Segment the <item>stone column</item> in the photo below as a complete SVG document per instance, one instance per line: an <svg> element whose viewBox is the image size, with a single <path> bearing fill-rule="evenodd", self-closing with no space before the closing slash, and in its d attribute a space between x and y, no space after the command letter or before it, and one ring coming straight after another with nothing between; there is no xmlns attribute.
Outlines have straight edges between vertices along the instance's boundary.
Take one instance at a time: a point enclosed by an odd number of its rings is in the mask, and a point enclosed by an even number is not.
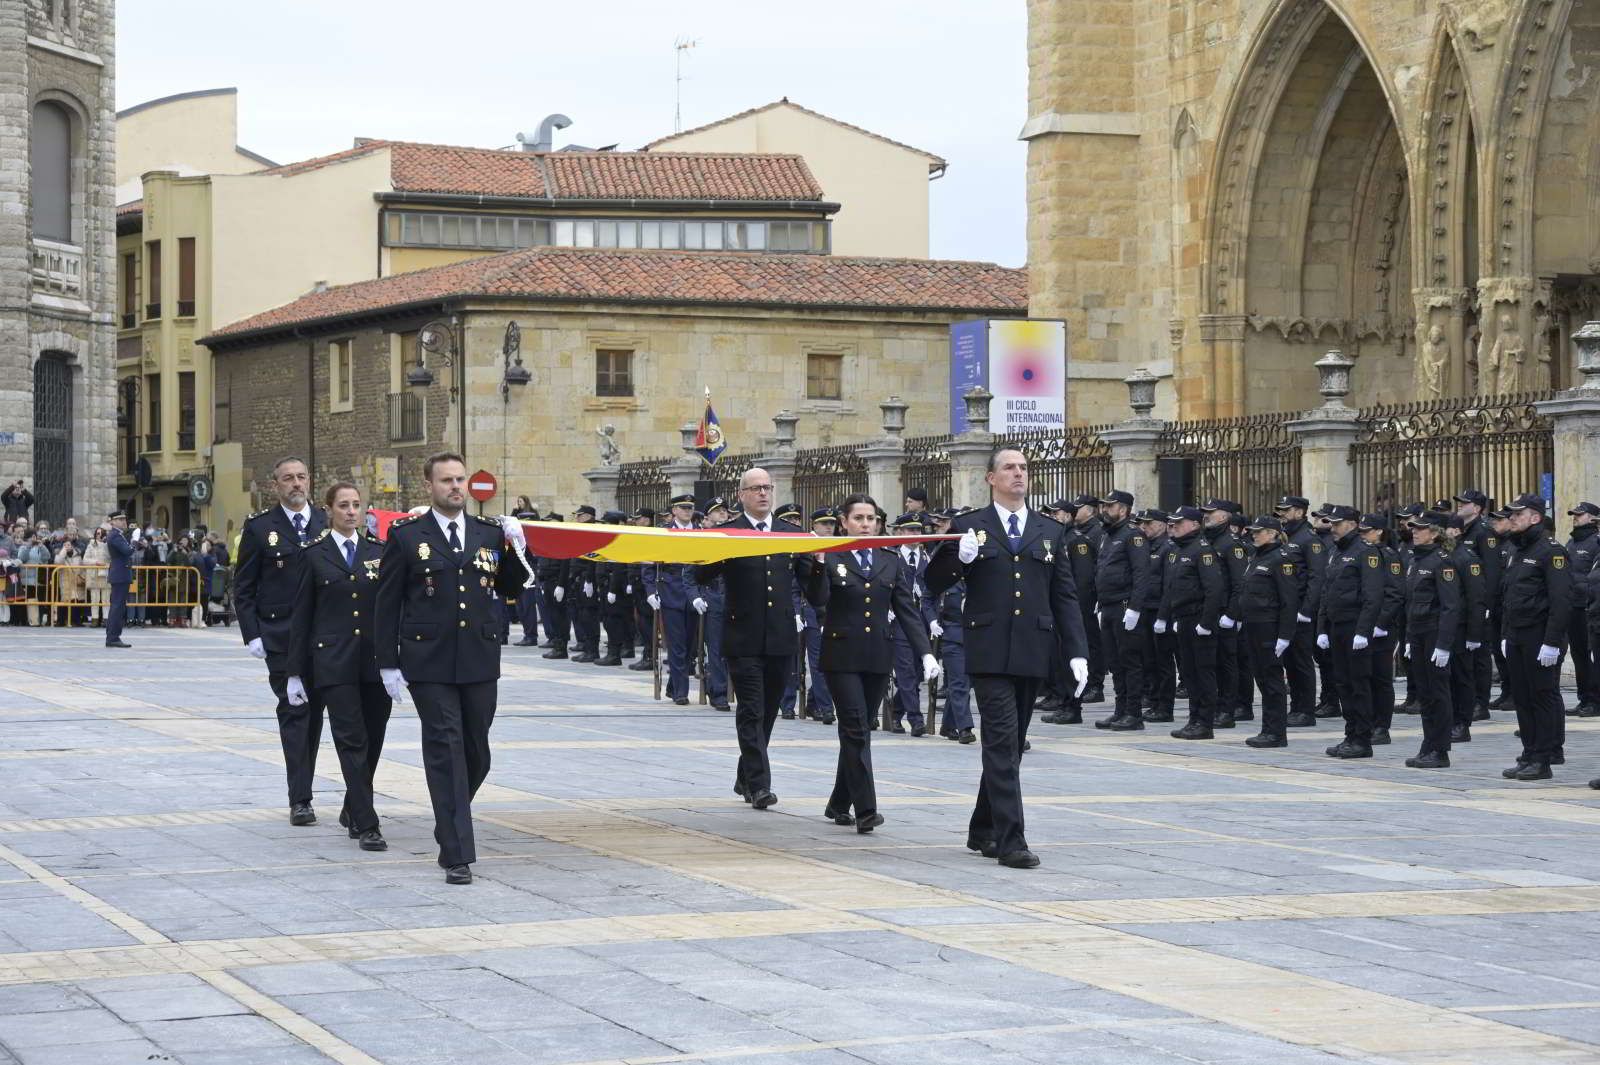
<svg viewBox="0 0 1600 1065"><path fill-rule="evenodd" d="M905 488L901 479L905 450L903 438L907 405L897 396L891 396L880 405L884 436L863 446L859 451L867 467L867 491L885 511L894 515L903 501Z"/></svg>
<svg viewBox="0 0 1600 1065"><path fill-rule="evenodd" d="M665 465L669 483L669 498L685 494L693 494L703 466L703 461L694 449L698 428L696 423L687 423L680 427L680 445L684 453L680 458Z"/></svg>
<svg viewBox="0 0 1600 1065"><path fill-rule="evenodd" d="M797 463L797 454L795 446L795 427L799 417L785 408L773 417L776 435L772 452L760 459L759 465L768 471L774 485L772 501L774 508L793 500L793 484Z"/></svg>
<svg viewBox="0 0 1600 1065"><path fill-rule="evenodd" d="M1150 416L1155 404L1155 388L1159 379L1142 366L1123 381L1129 387L1129 402L1133 417L1101 433L1101 438L1111 447L1113 466L1113 485L1134 494L1136 507L1158 506L1159 482L1157 467L1157 445L1165 423Z"/></svg>
<svg viewBox="0 0 1600 1065"><path fill-rule="evenodd" d="M1355 361L1335 350L1329 352L1315 364L1321 378L1320 391L1324 398L1323 407L1308 412L1304 418L1289 423L1286 427L1299 441L1301 449L1301 493L1315 506L1323 502L1364 507L1367 501L1355 501L1354 472L1349 460L1350 449L1356 441L1360 427L1357 412L1343 402L1350 392L1350 374Z"/></svg>
<svg viewBox="0 0 1600 1065"><path fill-rule="evenodd" d="M1210 355L1211 378L1209 392L1211 402L1208 410L1190 410L1180 394L1179 419L1212 417L1223 418L1239 416L1244 413L1244 340L1248 319L1243 315L1208 314L1199 316L1201 337Z"/></svg>
<svg viewBox="0 0 1600 1065"><path fill-rule="evenodd" d="M1539 413L1554 421L1554 455L1555 515L1563 514L1579 501L1600 502L1600 432L1600 321L1592 321L1572 334L1578 372L1582 378L1577 387L1561 392L1551 399L1534 404Z"/></svg>
<svg viewBox="0 0 1600 1065"><path fill-rule="evenodd" d="M617 510L617 494L620 478L620 466L604 466L584 471L583 475L589 484L589 502L602 515L607 510Z"/></svg>
<svg viewBox="0 0 1600 1065"><path fill-rule="evenodd" d="M951 503L958 508L975 508L987 505L991 498L986 476L995 438L989 431L989 405L993 395L981 386L973 386L963 396L966 405L968 430L955 436L947 448L951 466Z"/></svg>

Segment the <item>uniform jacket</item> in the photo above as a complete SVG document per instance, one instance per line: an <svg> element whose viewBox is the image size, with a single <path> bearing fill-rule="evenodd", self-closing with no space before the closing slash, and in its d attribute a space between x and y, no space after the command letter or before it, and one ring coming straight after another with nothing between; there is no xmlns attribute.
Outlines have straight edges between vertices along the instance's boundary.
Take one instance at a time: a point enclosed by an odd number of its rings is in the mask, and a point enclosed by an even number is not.
<svg viewBox="0 0 1600 1065"><path fill-rule="evenodd" d="M934 552L926 573L929 589L937 596L963 579L966 584L963 631L969 674L1046 678L1053 654L1064 653L1067 658L1087 658L1087 642L1062 525L1036 514L1027 517L1017 555L1011 553L1007 534L993 505L955 518L950 531L959 534L972 530L980 536L979 554L970 565L960 563L955 542L946 541Z"/></svg>
<svg viewBox="0 0 1600 1065"><path fill-rule="evenodd" d="M1301 601L1300 615L1316 620L1319 610L1328 553L1323 539L1302 519L1285 523L1285 531L1290 543L1296 546L1300 553Z"/></svg>
<svg viewBox="0 0 1600 1065"><path fill-rule="evenodd" d="M1149 568L1149 552L1144 536L1127 521L1105 526L1096 561L1096 601L1100 609L1122 607L1144 596L1144 584Z"/></svg>
<svg viewBox="0 0 1600 1065"><path fill-rule="evenodd" d="M1215 634L1225 605L1226 579L1221 570L1223 563L1217 556L1210 542L1199 530L1184 537L1171 537L1168 544L1163 567L1163 594L1157 618L1170 624L1178 621L1191 622Z"/></svg>
<svg viewBox="0 0 1600 1065"><path fill-rule="evenodd" d="M1433 648L1453 651L1464 642L1462 581L1455 557L1431 545L1415 545L1405 576L1407 629L1410 637L1426 641L1431 638Z"/></svg>
<svg viewBox="0 0 1600 1065"><path fill-rule="evenodd" d="M1098 555L1096 545L1077 525L1066 528L1063 539L1071 559L1073 575L1081 609L1091 613L1095 610L1098 599L1098 592L1095 578Z"/></svg>
<svg viewBox="0 0 1600 1065"><path fill-rule="evenodd" d="M837 552L826 555L824 563L814 564L806 581L805 597L821 614L822 641L819 666L826 672L891 673L893 662L892 628L903 634L917 658L932 652L927 627L911 593L909 568L897 551L878 549L872 552L870 574L863 573L854 552ZM895 616L893 626L887 621L890 611Z"/></svg>
<svg viewBox="0 0 1600 1065"><path fill-rule="evenodd" d="M1225 582L1224 614L1235 620L1240 618L1240 595L1249 553L1246 547L1232 533L1227 524L1205 527L1201 533L1210 543L1221 564L1221 569Z"/></svg>
<svg viewBox="0 0 1600 1065"><path fill-rule="evenodd" d="M289 518L282 506L276 504L247 518L241 533L234 587L234 603L241 636L246 643L259 637L268 653L287 654L289 650L291 612L300 574L302 548ZM313 505L310 509L305 534L308 545L327 525L325 511Z"/></svg>
<svg viewBox="0 0 1600 1065"><path fill-rule="evenodd" d="M1503 636L1529 640L1537 638L1543 645L1565 648L1573 599L1571 567L1565 549L1539 527L1511 536L1512 547L1501 583L1501 624Z"/></svg>
<svg viewBox="0 0 1600 1065"><path fill-rule="evenodd" d="M1588 577L1600 556L1600 525L1592 524L1574 528L1566 547L1572 572L1573 602L1574 610L1581 612L1586 609L1589 601L1588 590Z"/></svg>
<svg viewBox="0 0 1600 1065"><path fill-rule="evenodd" d="M1370 640L1384 608L1386 564L1377 546L1368 544L1353 531L1336 541L1326 563L1318 622L1318 634L1331 634L1333 625L1355 622L1355 634Z"/></svg>
<svg viewBox="0 0 1600 1065"><path fill-rule="evenodd" d="M377 597L377 661L380 668L400 668L407 683L471 684L495 680L499 678L501 602L494 586L504 536L496 521L463 514L462 551L453 553L432 511L393 523L381 560Z"/></svg>
<svg viewBox="0 0 1600 1065"><path fill-rule="evenodd" d="M1384 579L1384 597L1377 626L1389 634L1395 634L1405 613L1406 599L1405 566L1396 550L1380 543L1378 547L1383 565Z"/></svg>
<svg viewBox="0 0 1600 1065"><path fill-rule="evenodd" d="M1299 580L1298 566L1281 544L1269 544L1256 550L1247 562L1240 580L1239 621L1276 624L1278 639L1288 640L1293 638L1299 606Z"/></svg>
<svg viewBox="0 0 1600 1065"><path fill-rule="evenodd" d="M1458 542L1468 545L1478 557L1483 566L1485 583L1491 609L1497 609L1500 601L1501 587L1506 563L1507 545L1500 540L1481 516L1464 525Z"/></svg>
<svg viewBox="0 0 1600 1065"><path fill-rule="evenodd" d="M302 554L293 606L288 671L301 677L305 685L321 687L378 682L376 606L382 543L363 530L356 533L356 565L351 569L330 530L324 530Z"/></svg>
<svg viewBox="0 0 1600 1065"><path fill-rule="evenodd" d="M122 531L113 526L108 533L105 542L109 555L109 567L107 573L107 583L112 584L130 584L133 578L132 568L133 549Z"/></svg>
<svg viewBox="0 0 1600 1065"><path fill-rule="evenodd" d="M812 568L810 556L786 554L740 558L696 567L695 579L701 586L723 578L724 616L722 651L725 658L793 655L799 646L794 616L802 614L801 589ZM786 521L769 520L770 532L798 533L802 530ZM724 526L731 529L755 529L748 516L742 514Z"/></svg>
<svg viewBox="0 0 1600 1065"><path fill-rule="evenodd" d="M1463 650L1466 642L1481 644L1490 639L1486 586L1483 564L1469 546L1459 543L1451 556L1461 588L1462 618L1457 640L1458 647ZM1417 549L1413 548L1410 554L1414 558Z"/></svg>
<svg viewBox="0 0 1600 1065"><path fill-rule="evenodd" d="M1142 595L1137 602L1130 601L1129 607L1142 612L1146 611L1159 612L1164 589L1165 575L1165 557L1170 540L1168 534L1146 541L1149 551L1150 563Z"/></svg>

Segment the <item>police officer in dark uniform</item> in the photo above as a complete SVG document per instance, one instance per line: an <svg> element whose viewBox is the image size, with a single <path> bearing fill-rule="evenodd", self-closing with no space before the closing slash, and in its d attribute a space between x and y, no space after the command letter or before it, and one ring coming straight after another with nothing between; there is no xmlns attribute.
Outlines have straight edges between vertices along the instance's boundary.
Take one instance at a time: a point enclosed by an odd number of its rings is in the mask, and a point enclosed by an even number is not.
<svg viewBox="0 0 1600 1065"><path fill-rule="evenodd" d="M539 586L543 599L544 632L550 648L541 658L555 660L568 658L568 649L572 628L571 613L567 599L571 560L539 557L535 565ZM564 516L558 513L551 513L546 520L554 522L564 521Z"/></svg>
<svg viewBox="0 0 1600 1065"><path fill-rule="evenodd" d="M1588 578L1600 557L1600 520L1600 506L1584 500L1567 513L1573 520L1573 527L1566 548L1569 557L1573 590L1573 603L1569 628L1569 644L1575 670L1578 704L1571 713L1581 717L1600 716L1600 672L1595 663L1596 648L1589 642L1587 620L1588 596Z"/></svg>
<svg viewBox="0 0 1600 1065"><path fill-rule="evenodd" d="M1177 651L1175 634L1169 629L1158 634L1155 629L1164 592L1165 556L1170 541L1168 513L1154 508L1147 508L1134 515L1149 548L1150 564L1145 583L1145 590L1137 605L1141 615L1138 632L1143 638L1143 651L1147 664L1145 671L1147 707L1141 712L1146 723L1169 723L1173 721L1177 681Z"/></svg>
<svg viewBox="0 0 1600 1065"><path fill-rule="evenodd" d="M307 503L311 480L305 462L288 456L274 464L273 481L279 504L255 513L246 520L241 533L234 585L234 603L240 634L252 655L267 661L271 689L276 696L280 739L285 759L291 824L301 826L315 824L312 796L316 757L322 733L323 701L314 691L304 706L291 705L287 697L291 619L295 592L299 582L302 551L327 525L323 511Z"/></svg>
<svg viewBox="0 0 1600 1065"><path fill-rule="evenodd" d="M1077 706L1104 701L1103 683L1107 667L1100 639L1100 628L1098 622L1098 589L1083 590L1080 586L1079 597L1080 607L1085 619L1085 631L1089 647L1089 679L1086 689L1074 700ZM1071 500L1069 505L1073 516L1071 529L1088 544L1091 564L1098 567L1098 555L1105 533L1100 511L1100 500L1094 494L1082 493Z"/></svg>
<svg viewBox="0 0 1600 1065"><path fill-rule="evenodd" d="M1231 530L1231 517L1240 504L1224 499L1211 499L1200 507L1203 517L1202 535L1208 540L1220 563L1224 582L1224 605L1216 633L1218 694L1213 728L1234 728L1240 685L1239 600L1248 554L1245 545L1234 537Z"/></svg>
<svg viewBox="0 0 1600 1065"><path fill-rule="evenodd" d="M734 559L696 567L695 580L703 586L721 577L724 583L725 619L721 648L737 698L736 722L740 751L734 791L759 811L778 802L771 788L771 769L766 750L776 720L790 662L798 650L801 625L800 590L810 573L812 562L807 555L770 555ZM745 512L725 527L776 533L800 533L800 528L773 518L773 482L766 470L754 466L741 476L739 490Z"/></svg>
<svg viewBox="0 0 1600 1065"><path fill-rule="evenodd" d="M109 557L107 580L110 591L110 604L106 616L105 641L107 647L124 649L132 646L121 639L125 619L128 593L133 577L132 563L133 549L127 538L128 519L125 511L118 510L108 513L106 541Z"/></svg>
<svg viewBox="0 0 1600 1065"><path fill-rule="evenodd" d="M1239 637L1237 644L1239 667L1237 673L1237 684L1233 704L1235 722L1254 720L1254 699L1255 693L1254 672L1251 660L1243 639L1242 623L1235 630ZM1251 535L1248 530L1251 519L1241 508L1230 515L1230 534L1242 548L1248 559L1253 545Z"/></svg>
<svg viewBox="0 0 1600 1065"><path fill-rule="evenodd" d="M690 602L693 597L686 566L679 564L645 564L642 574L647 602L661 618L665 644L667 673L666 695L678 705L688 705L689 679L692 668L691 638L694 628ZM671 498L668 529L684 531L692 530L695 499L692 493L685 493Z"/></svg>
<svg viewBox="0 0 1600 1065"><path fill-rule="evenodd" d="M1325 571L1318 625L1318 646L1326 651L1345 724L1345 740L1326 749L1329 756L1343 759L1371 757L1374 723L1371 690L1373 663L1372 640L1386 602L1386 565L1379 549L1361 539L1358 533L1359 512L1351 506L1333 506L1327 510L1335 543Z"/></svg>
<svg viewBox="0 0 1600 1065"><path fill-rule="evenodd" d="M1373 721L1372 745L1388 745L1395 705L1394 666L1396 642L1395 633L1405 612L1406 594L1404 570L1398 552L1386 542L1388 518L1382 512L1362 515L1359 524L1359 533L1362 539L1379 550L1384 578L1384 600L1373 633L1371 646L1373 667L1370 685Z"/></svg>
<svg viewBox="0 0 1600 1065"><path fill-rule="evenodd" d="M1019 450L1002 446L991 454L986 480L991 489L991 504L954 520L951 531L962 535L958 544L943 543L929 563L926 582L937 596L963 578L968 588L963 620L968 669L982 718L983 775L968 832L967 846L1012 868L1034 868L1040 861L1026 845L1020 781L1020 765L1038 687L1046 675L1048 657L1060 649L1056 630L1066 630L1065 650L1079 690L1087 681L1087 647L1067 553L1062 550L1063 527L1027 510L1028 460Z"/></svg>
<svg viewBox="0 0 1600 1065"><path fill-rule="evenodd" d="M1437 510L1444 518L1442 543L1435 539L1439 552L1448 554L1456 572L1456 582L1460 585L1461 615L1449 664L1449 704L1452 714L1450 737L1452 744L1471 742L1470 725L1475 720L1487 719L1490 715L1487 707L1476 702L1476 672L1473 655L1490 637L1483 566L1473 550L1459 539L1463 523L1458 515L1449 510Z"/></svg>
<svg viewBox="0 0 1600 1065"><path fill-rule="evenodd" d="M1407 630L1407 612L1402 610L1397 621L1397 627L1392 635L1401 653L1397 668L1403 672L1406 680L1404 700L1396 707L1396 712L1404 714L1415 714L1420 712L1420 697L1416 691L1407 654L1410 645ZM1411 519L1427 512L1427 508L1419 502L1413 502L1397 510L1394 548L1401 564L1402 574L1408 574L1413 552ZM1457 542L1452 538L1447 546L1453 552Z"/></svg>
<svg viewBox="0 0 1600 1065"><path fill-rule="evenodd" d="M1551 765L1564 763L1564 718L1559 687L1563 650L1572 606L1571 573L1567 551L1551 537L1543 524L1545 500L1537 494L1524 494L1511 503L1512 548L1502 583L1502 648L1515 703L1523 749L1516 765L1502 772L1502 776L1523 782L1551 778Z"/></svg>
<svg viewBox="0 0 1600 1065"><path fill-rule="evenodd" d="M936 649L942 669L944 714L940 727L940 735L963 744L975 743L974 723L970 702L970 682L967 672L963 620L966 582L959 580L943 592L933 597L936 603L937 619L929 632L937 641ZM949 532L955 518L964 513L951 506L936 515L936 531L942 535Z"/></svg>
<svg viewBox="0 0 1600 1065"><path fill-rule="evenodd" d="M1331 676L1331 653L1318 644L1315 648L1315 661L1319 676L1319 698L1313 714L1317 719L1328 719L1342 717L1342 711L1338 702L1338 688ZM1330 558L1336 547L1336 537L1332 531L1330 514L1334 507L1333 503L1325 503L1310 515L1313 530L1321 545L1324 558ZM1318 605L1320 610L1321 600L1319 595ZM1326 561L1323 572L1326 577Z"/></svg>
<svg viewBox="0 0 1600 1065"><path fill-rule="evenodd" d="M693 582L691 605L699 619L697 625L701 639L692 652L692 659L700 654L700 647L704 647L706 696L715 711L730 712L727 664L722 652L725 605L724 583L721 576L702 583L694 570L685 573ZM719 527L731 521L731 512L720 497L707 501L705 513L705 528Z"/></svg>
<svg viewBox="0 0 1600 1065"><path fill-rule="evenodd" d="M1149 565L1149 551L1143 534L1130 522L1134 497L1126 491L1114 490L1100 501L1103 532L1096 563L1096 591L1102 655L1115 685L1114 715L1096 722L1096 726L1116 731L1143 730L1142 703L1144 688L1144 665L1142 640L1137 632L1140 618L1137 605L1143 602Z"/></svg>
<svg viewBox="0 0 1600 1065"><path fill-rule="evenodd" d="M594 563L594 577L595 597L599 605L601 622L607 641L606 653L592 664L604 667L621 666L624 648L631 650L627 619L631 609L628 593L628 564L601 560ZM619 526L626 523L626 514L611 509L602 516L601 524Z"/></svg>
<svg viewBox="0 0 1600 1065"><path fill-rule="evenodd" d="M496 712L500 657L496 618L502 604L494 584L505 536L521 536L520 526L464 514L466 467L461 456L443 452L425 460L422 472L433 504L428 512L392 524L380 565L377 598L377 658L383 683L392 698L400 698L402 683L409 688L421 726L422 758L435 819L438 860L450 884L470 884L476 855L470 804L490 769L489 732Z"/></svg>
<svg viewBox="0 0 1600 1065"><path fill-rule="evenodd" d="M1274 513L1280 519L1287 542L1286 549L1299 553L1296 559L1300 607L1296 617L1296 630L1284 658L1289 695L1288 727L1316 727L1317 679L1315 654L1315 619L1319 610L1323 575L1327 555L1323 543L1307 522L1309 502L1305 497L1286 495L1275 506Z"/></svg>
<svg viewBox="0 0 1600 1065"><path fill-rule="evenodd" d="M809 642L807 630L814 627L815 617L802 592L799 604L801 630L799 644L789 667L779 705L780 718L787 720L796 720L800 715L797 708L801 684L805 676L806 662L806 652ZM800 529L802 525L802 513L797 503L790 502L779 505L773 512L774 520Z"/></svg>
<svg viewBox="0 0 1600 1065"><path fill-rule="evenodd" d="M1073 519L1079 509L1078 502L1094 501L1094 497L1083 496L1074 501L1059 499L1050 505L1048 516L1066 529L1062 540L1070 559L1086 636L1090 638L1089 674L1091 690L1096 686L1096 668L1100 663L1096 583L1097 547ZM1045 696L1038 705L1041 721L1054 724L1077 724L1082 722L1082 699L1072 693L1075 686L1066 668L1066 656L1058 654L1052 658Z"/></svg>
<svg viewBox="0 0 1600 1065"><path fill-rule="evenodd" d="M878 811L871 764L870 737L876 708L882 704L894 659L890 628L901 631L930 679L938 676L941 668L934 658L922 612L911 593L913 576L900 552L883 549L817 554L805 585L806 598L820 613L822 635L821 664L834 699L840 748L833 790L823 814L838 825L854 825L859 833L868 833L885 821ZM870 536L876 524L875 503L869 495L849 495L839 508L847 536Z"/></svg>
<svg viewBox="0 0 1600 1065"><path fill-rule="evenodd" d="M631 607L629 616L635 644L641 649L637 656L638 660L628 667L633 672L653 672L659 651L656 645L655 612L648 599L645 572L652 564L635 562L628 565L627 583L624 588ZM656 525L656 514L653 508L641 506L631 515L630 523L637 527L653 529Z"/></svg>
<svg viewBox="0 0 1600 1065"><path fill-rule="evenodd" d="M1411 558L1406 570L1407 660L1419 700L1423 734L1418 754L1405 762L1411 768L1448 768L1452 737L1451 668L1460 652L1462 624L1462 582L1455 558L1441 544L1449 515L1431 510L1409 520L1413 535Z"/></svg>
<svg viewBox="0 0 1600 1065"><path fill-rule="evenodd" d="M1456 494L1457 512L1463 522L1460 541L1470 547L1483 566L1491 624L1496 631L1500 629L1502 579L1504 570L1500 539L1489 526L1487 514L1491 502L1484 493L1476 489L1468 489ZM1496 639L1473 653L1476 700L1492 709L1505 704L1508 690L1504 662ZM1493 675L1497 671L1501 678L1501 697L1491 701Z"/></svg>
<svg viewBox="0 0 1600 1065"><path fill-rule="evenodd" d="M578 653L571 656L571 661L583 663L597 662L600 658L599 644L601 624L600 603L601 590L597 580L597 561L589 558L570 559L565 597L572 620L572 626ZM578 523L593 523L598 514L593 506L584 504L576 509L574 521Z"/></svg>
<svg viewBox="0 0 1600 1065"><path fill-rule="evenodd" d="M1192 740L1211 739L1218 708L1216 632L1226 603L1226 579L1220 570L1223 564L1202 532L1203 513L1197 508L1185 506L1172 511L1172 535L1164 558L1162 599L1154 629L1157 634L1171 632L1175 637L1183 682L1189 693L1189 718L1185 725L1171 732L1173 738Z"/></svg>
<svg viewBox="0 0 1600 1065"><path fill-rule="evenodd" d="M1293 641L1300 604L1300 582L1296 562L1286 553L1281 520L1274 515L1261 515L1245 527L1252 541L1252 553L1241 576L1238 604L1241 640L1250 659L1253 678L1262 693L1261 732L1245 741L1249 747L1261 749L1287 746L1287 694L1282 659Z"/></svg>
<svg viewBox="0 0 1600 1065"><path fill-rule="evenodd" d="M287 695L291 705L306 705L311 685L325 705L346 788L340 823L365 851L387 850L373 803L374 780L393 703L379 677L376 653L376 599L382 544L362 526L363 509L359 488L350 481L331 484L324 497L330 523L303 553L293 605Z"/></svg>

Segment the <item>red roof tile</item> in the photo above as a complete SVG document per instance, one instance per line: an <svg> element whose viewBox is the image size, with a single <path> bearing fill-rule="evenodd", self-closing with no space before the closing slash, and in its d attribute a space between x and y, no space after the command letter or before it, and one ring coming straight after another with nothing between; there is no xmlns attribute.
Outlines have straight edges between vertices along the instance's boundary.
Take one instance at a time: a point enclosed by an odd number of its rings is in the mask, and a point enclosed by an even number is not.
<svg viewBox="0 0 1600 1065"><path fill-rule="evenodd" d="M633 152L561 152L537 153L372 139L345 151L265 170L259 173L290 176L390 149L391 185L396 191L558 199L822 200L822 191L803 160L797 155Z"/></svg>
<svg viewBox="0 0 1600 1065"><path fill-rule="evenodd" d="M536 301L787 306L1023 314L1027 308L1026 271L977 262L774 254L537 248L472 260L329 289L217 329L207 341L454 298L499 297Z"/></svg>
<svg viewBox="0 0 1600 1065"><path fill-rule="evenodd" d="M780 107L788 107L814 117L866 136L927 157L930 161L930 169L944 168L947 164L944 158L802 106L784 97L777 101L740 112L691 129L659 138L645 145L643 151L652 151L659 145L668 144L677 138L718 127L750 116Z"/></svg>
<svg viewBox="0 0 1600 1065"><path fill-rule="evenodd" d="M118 218L142 213L144 205L142 199L140 199L117 205L116 210L116 214Z"/></svg>

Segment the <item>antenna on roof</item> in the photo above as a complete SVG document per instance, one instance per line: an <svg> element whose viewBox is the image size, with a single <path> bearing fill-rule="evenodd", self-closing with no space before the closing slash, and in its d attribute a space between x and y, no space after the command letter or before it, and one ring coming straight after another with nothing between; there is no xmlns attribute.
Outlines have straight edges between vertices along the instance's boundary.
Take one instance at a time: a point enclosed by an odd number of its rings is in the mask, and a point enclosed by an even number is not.
<svg viewBox="0 0 1600 1065"><path fill-rule="evenodd" d="M674 133L681 132L682 127L681 110L681 85L684 79L682 72L682 64L685 52L699 44L699 39L691 39L679 36L674 43L676 67L675 76L675 112Z"/></svg>

